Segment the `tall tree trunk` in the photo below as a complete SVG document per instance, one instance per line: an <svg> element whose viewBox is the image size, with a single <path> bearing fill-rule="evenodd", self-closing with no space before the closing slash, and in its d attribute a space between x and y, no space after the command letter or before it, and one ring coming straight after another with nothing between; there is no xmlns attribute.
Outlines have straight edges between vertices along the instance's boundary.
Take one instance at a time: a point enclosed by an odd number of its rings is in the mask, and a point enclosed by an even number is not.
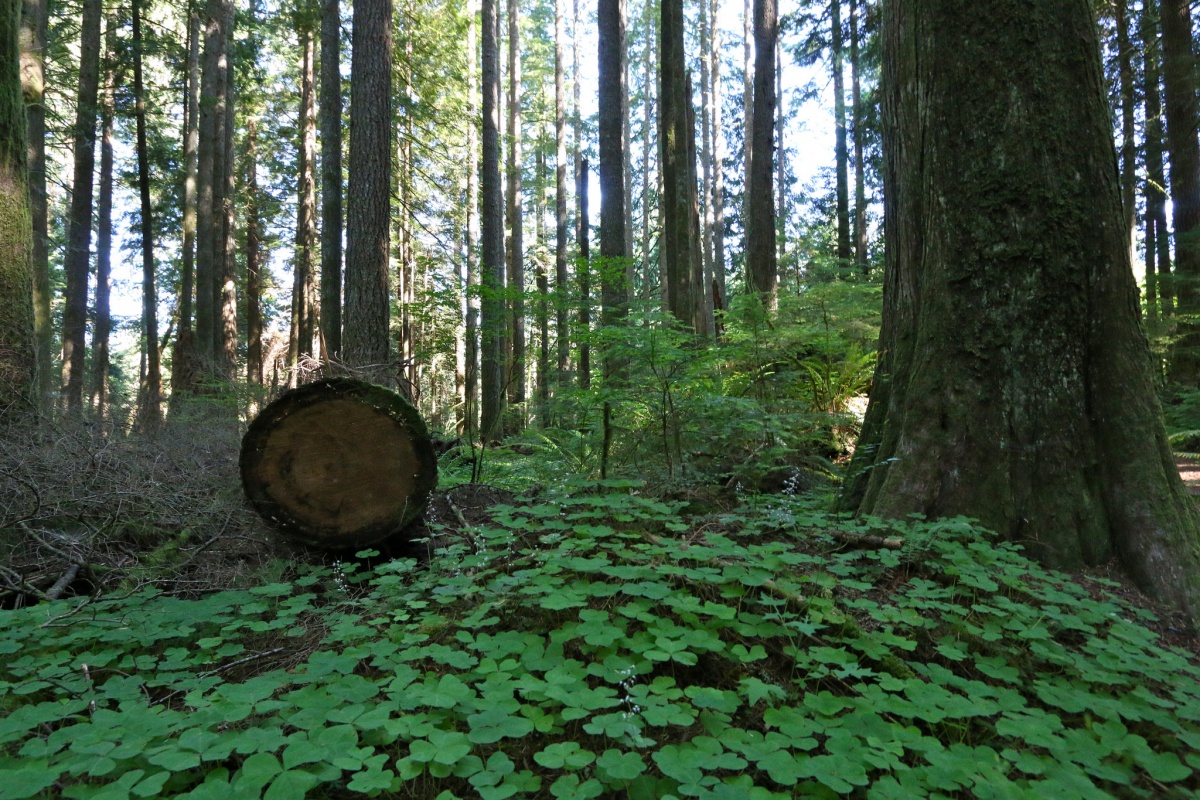
<svg viewBox="0 0 1200 800"><path fill-rule="evenodd" d="M247 119L245 166L245 227L246 243L245 248L246 270L245 308L247 347L247 382L253 385L263 385L263 336L262 289L259 192L257 173L258 140L257 127L258 121L256 113Z"/></svg>
<svg viewBox="0 0 1200 800"><path fill-rule="evenodd" d="M1125 223L1132 254L1136 231L1136 165L1137 145L1135 137L1135 94L1132 61L1133 46L1129 30L1129 17L1128 0L1114 0L1114 14L1116 23L1118 68L1118 88L1122 143L1119 149L1122 197Z"/></svg>
<svg viewBox="0 0 1200 800"><path fill-rule="evenodd" d="M542 134L539 138L536 154L537 188L536 199L536 256L537 314L539 334L539 343L536 382L537 414L540 427L546 427L546 416L548 411L550 379L549 282L545 261L546 245L544 228L545 212L545 201L547 185L545 144L547 140L544 119L542 125Z"/></svg>
<svg viewBox="0 0 1200 800"><path fill-rule="evenodd" d="M391 153L392 0L356 0L353 12L351 92L351 117L355 122L350 131L348 205L356 211L347 218L346 293L343 323L344 361L367 378L378 383L392 384L389 366L389 293L388 278Z"/></svg>
<svg viewBox="0 0 1200 800"><path fill-rule="evenodd" d="M101 156L97 213L97 241L95 311L92 345L92 378L91 401L97 420L107 421L109 414L110 394L109 389L111 314L111 260L112 238L114 95L116 80L116 21L110 17L106 24L103 86L101 92Z"/></svg>
<svg viewBox="0 0 1200 800"><path fill-rule="evenodd" d="M221 140L223 144L220 177L223 187L220 203L214 210L221 220L220 272L217 299L220 306L216 325L220 374L227 380L233 381L237 352L238 328L237 323L235 217L235 171L234 140L236 99L235 74L233 58L235 9L233 0L225 0L225 44L224 97Z"/></svg>
<svg viewBox="0 0 1200 800"><path fill-rule="evenodd" d="M646 0L643 9L643 25L645 32L643 56L643 112L641 124L642 160L641 176L642 180L641 220L642 300L650 299L656 271L651 267L651 243L652 233L650 225L651 181L652 120L657 106L657 101L654 91L653 62L653 42L657 34L653 24L653 0Z"/></svg>
<svg viewBox="0 0 1200 800"><path fill-rule="evenodd" d="M1174 295L1171 280L1169 231L1167 227L1165 206L1167 197L1163 153L1164 128L1161 99L1161 55L1156 4L1147 2L1143 4L1142 23L1142 36L1144 60L1145 144L1147 178L1145 190L1147 211L1147 280L1156 273L1162 304L1162 316L1169 319L1174 313Z"/></svg>
<svg viewBox="0 0 1200 800"><path fill-rule="evenodd" d="M719 0L709 0L712 31L707 56L711 65L713 123L713 140L712 161L713 183L712 195L713 207L713 266L714 284L711 290L714 298L714 311L723 310L727 300L724 231L724 185L723 172L724 144L724 128L722 121L721 60L720 56L721 42L719 20ZM715 321L715 330L720 330L720 323Z"/></svg>
<svg viewBox="0 0 1200 800"><path fill-rule="evenodd" d="M481 313L480 317L481 405L480 437L485 441L499 434L503 402L503 361L502 338L504 323L504 304L502 295L505 263L504 252L503 186L501 177L499 101L500 93L498 0L482 0L481 13L482 109L483 114L482 141L482 165L480 181L482 199L481 224Z"/></svg>
<svg viewBox="0 0 1200 800"><path fill-rule="evenodd" d="M288 386L295 387L299 382L299 365L304 356L314 356L314 341L316 328L315 285L313 271L314 251L317 245L315 179L315 108L314 104L315 58L315 44L313 31L302 25L299 31L301 56L300 73L299 137L297 156L297 220L296 224L291 312L291 329L289 341L289 364L292 369Z"/></svg>
<svg viewBox="0 0 1200 800"><path fill-rule="evenodd" d="M32 254L32 224L26 181L27 162L25 105L19 64L21 0L3 0L0 4L0 421L11 412L25 411L34 387L34 332Z"/></svg>
<svg viewBox="0 0 1200 800"><path fill-rule="evenodd" d="M147 139L145 90L143 75L141 0L132 0L134 84L139 194L141 206L142 297L143 301L142 326L145 370L139 394L138 425L144 431L156 431L162 424L161 397L161 376L158 335L156 273L154 253L152 210Z"/></svg>
<svg viewBox="0 0 1200 800"><path fill-rule="evenodd" d="M48 24L48 0L25 0L21 16L22 29L20 33L21 75L26 110L28 151L27 162L29 205L32 216L33 319L35 346L35 404L42 413L49 413L53 407L53 325L51 308L52 300L48 253L48 203L46 174L45 121L45 66Z"/></svg>
<svg viewBox="0 0 1200 800"><path fill-rule="evenodd" d="M195 292L195 258L197 246L198 168L200 73L200 15L194 0L189 5L188 30L188 56L186 64L184 110L184 166L185 170L182 218L182 245L180 276L179 317L176 340L172 359L170 413L176 413L181 400L191 392L195 368L195 338L193 328L193 296Z"/></svg>
<svg viewBox="0 0 1200 800"><path fill-rule="evenodd" d="M715 20L710 20L708 0L701 0L699 10L699 28L701 95L701 142L700 155L701 177L700 202L701 209L700 222L700 233L703 271L706 276L713 275L713 229L712 210L713 206L712 141L714 129L714 107L711 94L711 66L708 55L711 50L711 31L715 26ZM707 288L710 284L706 280L701 287L702 291L711 294Z"/></svg>
<svg viewBox="0 0 1200 800"><path fill-rule="evenodd" d="M216 200L223 191L216 169L220 159L218 151L223 150L223 139L220 118L223 114L220 88L223 83L224 27L225 15L222 0L207 0L205 10L203 64L201 74L200 95L208 100L199 104L197 159L197 207L195 271L196 286L194 348L197 373L207 373L211 371L216 355L216 333L214 324L218 300L218 275L223 254L223 243L220 236L221 218L215 212Z"/></svg>
<svg viewBox="0 0 1200 800"><path fill-rule="evenodd" d="M743 0L743 182L742 225L744 235L750 214L750 201L749 188L752 169L754 110L754 12L754 0ZM749 270L749 255L744 242L743 251L746 284L749 288L753 283Z"/></svg>
<svg viewBox="0 0 1200 800"><path fill-rule="evenodd" d="M565 385L570 356L569 315L569 282L567 264L568 252L567 177L565 66L564 41L566 37L564 7L566 0L555 0L555 141L556 145L555 176L555 218L556 222L555 257L555 318L557 366L556 385Z"/></svg>
<svg viewBox="0 0 1200 800"><path fill-rule="evenodd" d="M786 171L786 150L784 142L784 127L782 69L781 47L777 37L775 48L775 89L776 103L774 143L776 178L775 185L777 194L776 211L776 229L777 263L783 261L787 247L787 194Z"/></svg>
<svg viewBox="0 0 1200 800"><path fill-rule="evenodd" d="M755 61L751 161L747 187L746 256L751 289L759 294L767 308L774 308L777 276L775 229L772 184L774 116L775 106L775 45L778 33L778 23L775 0L754 0L754 25Z"/></svg>
<svg viewBox="0 0 1200 800"><path fill-rule="evenodd" d="M521 116L522 95L521 86L520 14L518 0L508 0L507 14L508 30L508 136L507 217L510 237L506 260L508 271L508 293L511 304L509 327L511 339L511 362L509 374L508 399L514 407L525 403L526 351L524 309L524 259L522 177L523 168ZM524 426L517 420L518 427Z"/></svg>
<svg viewBox="0 0 1200 800"><path fill-rule="evenodd" d="M416 263L412 227L414 168L412 145L414 137L412 109L406 108L402 118L398 151L398 190L402 212L398 218L399 270L397 292L400 313L399 352L401 363L401 392L415 406L419 406L420 395L419 368L416 357L416 328L413 323L412 311L416 300ZM402 69L404 77L402 96L410 99L413 95L412 72L412 36L405 37L405 56ZM410 4L405 12L412 12Z"/></svg>
<svg viewBox="0 0 1200 800"><path fill-rule="evenodd" d="M629 295L626 272L628 264L625 199L624 94L622 85L625 68L625 21L621 0L599 0L597 9L598 21L599 151L599 170L601 201L600 242L600 268L602 303L602 325L614 325L627 313Z"/></svg>
<svg viewBox="0 0 1200 800"><path fill-rule="evenodd" d="M1166 125L1171 167L1170 174L1175 242L1175 288L1181 320L1179 326L1181 337L1174 346L1170 372L1172 379L1189 386L1200 386L1200 326L1188 318L1200 313L1200 143L1197 139L1197 85L1195 76L1190 9L1187 0L1162 0L1162 18Z"/></svg>
<svg viewBox="0 0 1200 800"><path fill-rule="evenodd" d="M865 185L865 137L864 110L862 104L860 72L859 12L861 0L850 0L849 16L850 30L850 52L852 83L852 105L854 161L855 170L854 235L854 247L855 261L864 276L868 275Z"/></svg>
<svg viewBox="0 0 1200 800"><path fill-rule="evenodd" d="M590 338L591 318L590 277L591 273L590 254L589 164L586 156L580 156L576 189L579 203L579 221L578 244L579 249L578 268L578 277L580 290L579 313L579 340L578 379L580 388L586 390L590 388Z"/></svg>
<svg viewBox="0 0 1200 800"><path fill-rule="evenodd" d="M88 305L88 283L91 237L93 220L93 181L97 119L102 9L102 0L85 0L84 5L80 41L80 64L75 125L73 133L74 151L74 167L67 244L63 267L66 280L64 303L62 365L67 410L73 414L81 414L85 363L85 334Z"/></svg>
<svg viewBox="0 0 1200 800"><path fill-rule="evenodd" d="M1194 620L1200 613L1200 521L1175 468L1155 393L1150 353L1139 323L1095 21L1087 2L1056 0L1032 5L984 7L950 0L893 0L884 5L883 66L886 261L884 318L872 396L844 504L866 514L903 518L910 514L972 516L1055 568L1072 569L1117 555L1132 578L1148 593L1182 607Z"/></svg>
<svg viewBox="0 0 1200 800"><path fill-rule="evenodd" d="M831 37L835 124L836 205L837 227L837 256L845 263L852 259L849 211L847 131L843 59L843 36L840 0L832 0L831 7L832 26Z"/></svg>
<svg viewBox="0 0 1200 800"><path fill-rule="evenodd" d="M342 194L342 88L340 68L341 54L340 42L341 30L340 0L324 0L322 8L320 114L322 209L321 241L320 316L321 349L325 360L340 358L341 346L342 241L343 221Z"/></svg>
<svg viewBox="0 0 1200 800"><path fill-rule="evenodd" d="M694 261L699 232L694 228L696 203L695 166L692 161L694 134L690 124L692 100L685 62L682 0L663 0L661 4L660 33L659 137L662 163L664 224L661 245L667 289L668 309L678 321L700 335L704 330L703 305L699 298L703 289L696 285L697 266Z"/></svg>
<svg viewBox="0 0 1200 800"><path fill-rule="evenodd" d="M476 0L468 0L467 61L468 84L467 88L468 106L466 198L466 235L463 279L464 349L462 413L461 432L473 434L477 429L479 417L478 381L479 377L479 346L478 333L479 311L479 264L477 256L479 233L478 200L479 159L477 119L478 112L477 11Z"/></svg>

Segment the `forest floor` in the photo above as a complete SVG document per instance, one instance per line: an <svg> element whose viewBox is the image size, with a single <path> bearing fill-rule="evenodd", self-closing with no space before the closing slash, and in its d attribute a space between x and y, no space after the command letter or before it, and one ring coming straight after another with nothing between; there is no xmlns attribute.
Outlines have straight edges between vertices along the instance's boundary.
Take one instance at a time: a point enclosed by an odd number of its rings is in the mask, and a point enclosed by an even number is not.
<svg viewBox="0 0 1200 800"><path fill-rule="evenodd" d="M1176 462L1183 480L1188 489L1189 493L1195 496L1200 496L1200 460L1188 458L1178 458Z"/></svg>

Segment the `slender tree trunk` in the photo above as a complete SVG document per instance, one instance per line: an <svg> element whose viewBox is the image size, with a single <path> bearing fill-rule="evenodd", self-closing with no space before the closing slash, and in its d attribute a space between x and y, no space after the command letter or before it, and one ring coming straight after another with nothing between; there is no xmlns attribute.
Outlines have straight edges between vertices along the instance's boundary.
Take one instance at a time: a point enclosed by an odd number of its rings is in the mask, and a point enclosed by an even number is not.
<svg viewBox="0 0 1200 800"><path fill-rule="evenodd" d="M67 409L72 414L81 414L85 361L85 334L88 306L88 281L93 212L93 178L95 157L102 9L101 0L85 0L80 39L80 65L75 126L73 134L74 148L74 176L72 187L67 246L64 258L65 287L62 355L63 379Z"/></svg>
<svg viewBox="0 0 1200 800"><path fill-rule="evenodd" d="M864 113L861 94L859 24L860 0L850 0L849 14L850 30L850 51L852 86L852 105L854 161L855 170L854 235L855 262L864 276L869 274L867 241L865 186L865 136Z"/></svg>
<svg viewBox="0 0 1200 800"><path fill-rule="evenodd" d="M539 335L539 344L536 383L536 392L538 407L538 420L540 427L546 427L550 388L549 283L544 255L546 251L544 224L546 210L544 204L547 186L545 143L547 139L544 119L537 149L536 167L537 171L536 245L536 282L538 295L537 308Z"/></svg>
<svg viewBox="0 0 1200 800"><path fill-rule="evenodd" d="M567 175L565 67L564 41L566 37L564 7L566 0L555 0L555 140L556 144L555 197L556 238L555 243L555 291L557 371L556 385L565 385L570 357L569 314L569 281L567 264L568 252Z"/></svg>
<svg viewBox="0 0 1200 800"><path fill-rule="evenodd" d="M95 311L92 345L92 379L91 402L97 420L108 421L110 398L109 389L111 314L111 258L112 238L114 93L116 81L116 21L109 17L106 24L103 86L101 92L101 156L97 213L97 241Z"/></svg>
<svg viewBox="0 0 1200 800"><path fill-rule="evenodd" d="M832 0L831 6L832 26L831 32L833 84L835 117L835 138L837 241L837 256L845 263L852 259L849 211L847 130L843 62L843 36L840 0Z"/></svg>
<svg viewBox="0 0 1200 800"><path fill-rule="evenodd" d="M479 264L477 256L479 237L478 197L479 191L479 148L477 122L479 111L477 90L479 83L477 53L477 8L475 0L468 0L467 61L468 85L467 89L469 126L467 130L466 233L463 285L464 293L463 310L465 322L463 421L462 432L474 435L479 422L479 343L478 334L479 312Z"/></svg>
<svg viewBox="0 0 1200 800"><path fill-rule="evenodd" d="M598 9L599 163L601 206L600 239L600 273L602 289L602 325L615 325L627 312L628 302L626 232L624 127L624 94L622 85L625 57L625 23L621 0L599 0Z"/></svg>
<svg viewBox="0 0 1200 800"><path fill-rule="evenodd" d="M723 169L724 147L724 129L722 122L721 60L720 56L721 42L719 22L720 0L709 0L712 29L708 57L711 67L713 122L713 143L712 160L713 182L712 198L713 206L713 265L714 285L711 290L714 298L714 311L724 310L727 298L724 229L724 188ZM720 330L720 325L715 320L715 330Z"/></svg>
<svg viewBox="0 0 1200 800"><path fill-rule="evenodd" d="M482 0L481 11L482 110L483 114L482 141L482 165L480 181L482 200L481 223L481 313L480 317L481 405L480 438L486 441L499 434L503 400L503 363L502 336L504 324L504 304L502 295L505 263L504 252L503 185L501 177L499 100L500 94L498 0Z"/></svg>
<svg viewBox="0 0 1200 800"><path fill-rule="evenodd" d="M1122 199L1127 233L1132 254L1136 231L1136 162L1137 148L1135 128L1135 93L1132 63L1133 46L1130 34L1128 0L1114 0L1114 13L1116 21L1118 68L1118 84L1119 104L1122 123L1121 128L1122 142L1119 152L1121 172Z"/></svg>
<svg viewBox="0 0 1200 800"><path fill-rule="evenodd" d="M1171 168L1170 173L1175 253L1174 287L1181 317L1179 328L1182 335L1173 349L1170 373L1173 380L1189 386L1200 386L1200 326L1188 319L1200 312L1200 144L1197 139L1197 87L1195 75L1190 9L1187 0L1162 0L1162 16L1166 126Z"/></svg>
<svg viewBox="0 0 1200 800"><path fill-rule="evenodd" d="M399 270L397 292L400 314L400 334L398 351L401 359L401 391L414 405L419 407L420 397L419 369L416 357L416 337L418 332L413 323L413 310L416 299L416 263L412 230L413 187L414 167L412 146L414 135L413 119L410 109L406 109L401 122L398 152L398 190L402 212L398 217ZM405 38L405 56L402 70L404 82L402 96L410 99L413 95L412 72L412 36ZM405 10L411 12L411 4Z"/></svg>
<svg viewBox="0 0 1200 800"><path fill-rule="evenodd" d="M225 0L225 43L226 65L224 72L224 113L221 127L223 147L220 177L223 187L220 205L213 210L221 218L221 246L219 252L220 273L217 299L220 305L218 318L215 322L218 339L217 345L221 375L230 380L234 379L238 337L236 288L235 203L235 167L234 144L236 99L235 74L233 59L234 27L234 0Z"/></svg>
<svg viewBox="0 0 1200 800"><path fill-rule="evenodd" d="M392 383L389 365L389 294L388 277L391 153L392 0L356 0L353 12L351 100L351 117L355 122L350 131L348 205L356 211L347 218L346 287L343 346L345 362L373 382Z"/></svg>
<svg viewBox="0 0 1200 800"><path fill-rule="evenodd" d="M507 217L510 237L506 260L508 271L508 292L511 305L511 314L509 322L511 353L511 362L509 374L508 398L511 406L518 407L525 402L526 394L526 352L524 308L524 259L522 178L523 166L521 116L522 95L521 88L520 14L518 0L508 0L507 14L508 32L508 135ZM517 421L519 428L524 425Z"/></svg>
<svg viewBox="0 0 1200 800"><path fill-rule="evenodd" d="M26 411L34 386L35 367L32 256L32 229L26 177L28 156L25 139L27 130L19 64L19 31L21 15L21 0L3 0L0 4L0 421L13 412Z"/></svg>
<svg viewBox="0 0 1200 800"><path fill-rule="evenodd" d="M259 209L259 190L257 174L258 141L257 126L258 122L257 115L250 115L247 121L246 143L245 214L246 250L246 284L245 297L247 337L247 382L253 385L262 385L264 377L263 357L262 270Z"/></svg>
<svg viewBox="0 0 1200 800"><path fill-rule="evenodd" d="M320 115L322 210L321 242L320 315L321 349L325 360L340 358L341 344L342 243L343 221L342 196L342 88L340 68L341 54L340 42L341 30L340 0L324 0L322 9Z"/></svg>
<svg viewBox="0 0 1200 800"><path fill-rule="evenodd" d="M579 254L578 279L580 288L579 319L580 339L578 365L578 378L580 387L585 390L590 389L590 333L591 319L590 278L591 272L589 240L590 236L589 185L589 164L586 156L581 156L576 189L578 197L580 218L578 238Z"/></svg>
<svg viewBox="0 0 1200 800"><path fill-rule="evenodd" d="M700 154L701 176L700 204L701 208L700 223L702 261L704 276L713 275L713 227L712 210L713 206L712 141L714 129L714 107L711 92L711 65L708 55L711 51L711 30L715 25L715 20L709 20L709 0L701 0L699 10L701 101L701 143ZM705 280L700 288L710 296L709 282Z"/></svg>
<svg viewBox="0 0 1200 800"><path fill-rule="evenodd" d="M656 270L652 269L651 258L651 243L652 233L650 225L651 181L652 120L657 106L657 100L654 90L653 61L653 42L657 34L653 24L653 0L646 0L643 10L643 25L645 32L643 56L643 112L641 128L642 149L641 252L643 276L642 299L648 301L651 296Z"/></svg>
<svg viewBox="0 0 1200 800"><path fill-rule="evenodd" d="M886 266L881 354L845 504L863 513L900 518L912 514L974 517L1055 568L1073 569L1115 556L1145 592L1181 607L1194 621L1200 613L1200 519L1181 481L1166 438L1151 371L1151 358L1138 316L1096 26L1089 4L1072 0L985 7L951 0L891 0L883 9L883 97Z"/></svg>
<svg viewBox="0 0 1200 800"><path fill-rule="evenodd" d="M313 273L314 251L317 245L315 179L315 108L314 104L315 46L313 32L302 26L299 32L301 56L300 71L299 137L297 156L297 207L291 312L291 331L289 341L289 364L292 370L288 386L295 387L299 382L299 363L305 357L314 355L314 344L316 310L314 306L315 283Z"/></svg>
<svg viewBox="0 0 1200 800"><path fill-rule="evenodd" d="M772 184L773 126L775 99L775 44L778 33L778 23L775 0L754 0L755 49L754 88L751 163L747 188L746 252L750 285L753 291L760 294L765 306L774 308L777 277L776 249Z"/></svg>
<svg viewBox="0 0 1200 800"><path fill-rule="evenodd" d="M142 378L138 416L139 427L144 431L156 431L162 424L161 397L161 374L158 337L156 272L154 252L152 210L147 139L145 90L143 75L141 0L132 0L134 84L137 147L138 179L141 208L142 296L143 300L142 325L144 362L147 369Z"/></svg>
<svg viewBox="0 0 1200 800"><path fill-rule="evenodd" d="M195 371L195 337L193 329L193 296L195 292L195 259L197 246L198 168L200 73L200 14L194 3L189 3L188 34L188 56L186 64L184 110L184 157L185 167L180 278L179 313L177 336L172 358L170 411L173 415L178 409L180 401L192 391L192 381Z"/></svg>
<svg viewBox="0 0 1200 800"><path fill-rule="evenodd" d="M1174 316L1174 289L1172 283L1170 251L1170 238L1166 218L1167 185L1163 157L1164 125L1161 98L1161 52L1156 4L1145 3L1143 12L1142 27L1144 62L1146 123L1145 127L1147 183L1147 213L1154 218L1153 254L1148 252L1147 259L1157 260L1157 273L1162 305L1162 316L1167 319Z"/></svg>
<svg viewBox="0 0 1200 800"><path fill-rule="evenodd" d="M754 42L754 0L743 0L743 181L742 224L744 241L743 253L746 287L752 287L754 283L749 270L749 253L747 247L747 233L750 214L750 198L749 191L754 141L753 131L754 121L754 73L755 65Z"/></svg>
<svg viewBox="0 0 1200 800"><path fill-rule="evenodd" d="M28 153L27 162L29 206L32 216L33 231L32 248L34 337L35 341L35 404L42 413L49 413L53 407L53 325L51 309L52 299L48 253L48 215L45 134L45 65L48 22L48 0L25 0L21 16L22 27L20 37L22 84L26 108Z"/></svg>
<svg viewBox="0 0 1200 800"><path fill-rule="evenodd" d="M776 222L777 263L782 262L787 251L787 211L786 150L784 142L784 127L782 69L778 66L782 64L781 48L777 37L775 48L775 89L776 103L774 143L776 176L775 183L777 193Z"/></svg>

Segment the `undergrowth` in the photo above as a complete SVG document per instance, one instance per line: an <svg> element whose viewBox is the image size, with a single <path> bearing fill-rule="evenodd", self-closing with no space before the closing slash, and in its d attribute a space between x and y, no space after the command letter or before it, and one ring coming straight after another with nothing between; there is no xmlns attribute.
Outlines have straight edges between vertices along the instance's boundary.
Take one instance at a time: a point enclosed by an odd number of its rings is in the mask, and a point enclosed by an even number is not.
<svg viewBox="0 0 1200 800"><path fill-rule="evenodd" d="M1200 790L1200 671L1184 654L1160 646L1130 608L1113 599L1097 602L1062 574L1047 571L964 520L889 524L883 541L879 522L853 522L819 512L802 499L784 497L747 503L735 515L685 519L675 504L639 495L636 484L573 485L494 511L492 521L425 564L366 556L333 568L304 567L271 584L184 600L147 588L121 598L55 601L0 615L0 798L207 798L478 797L783 798L787 797L1184 798Z"/></svg>

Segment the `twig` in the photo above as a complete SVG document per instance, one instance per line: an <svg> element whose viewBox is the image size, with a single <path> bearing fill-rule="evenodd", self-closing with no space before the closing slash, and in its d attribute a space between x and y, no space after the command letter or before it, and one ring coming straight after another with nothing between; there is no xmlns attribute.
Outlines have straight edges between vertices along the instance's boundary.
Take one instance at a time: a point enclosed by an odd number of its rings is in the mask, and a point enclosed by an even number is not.
<svg viewBox="0 0 1200 800"><path fill-rule="evenodd" d="M240 665L285 651L285 647L279 647L271 650L256 654L251 655L228 663L209 671L200 674L197 678L206 678Z"/></svg>
<svg viewBox="0 0 1200 800"><path fill-rule="evenodd" d="M81 563L73 563L63 575L47 590L45 594L48 599L54 600L59 599L61 595L75 578L81 567Z"/></svg>
<svg viewBox="0 0 1200 800"><path fill-rule="evenodd" d="M470 526L469 525L462 511L454 502L450 495L446 493L446 499L449 506L456 518L464 529Z"/></svg>

